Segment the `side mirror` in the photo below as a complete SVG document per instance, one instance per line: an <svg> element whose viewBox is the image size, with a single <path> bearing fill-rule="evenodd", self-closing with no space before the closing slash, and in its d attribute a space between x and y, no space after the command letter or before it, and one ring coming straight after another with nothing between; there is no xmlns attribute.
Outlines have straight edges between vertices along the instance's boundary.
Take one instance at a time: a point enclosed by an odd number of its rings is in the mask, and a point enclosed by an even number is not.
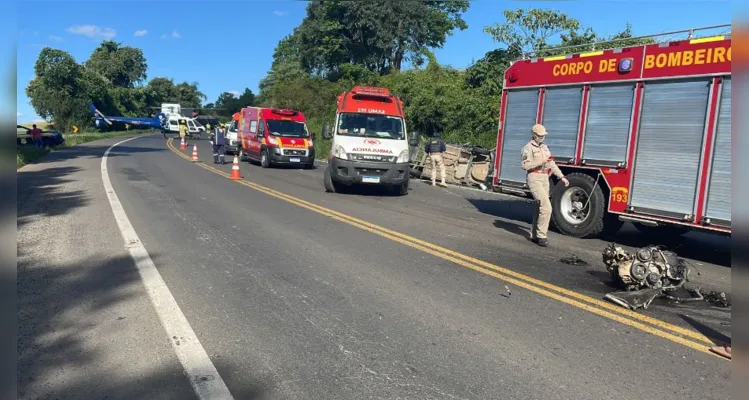
<svg viewBox="0 0 749 400"><path fill-rule="evenodd" d="M418 131L414 131L411 133L411 137L409 140L409 144L411 147L415 147L418 146L419 142L419 138L420 134Z"/></svg>
<svg viewBox="0 0 749 400"><path fill-rule="evenodd" d="M326 139L331 139L332 137L330 126L327 124L325 124L322 129L322 137Z"/></svg>
<svg viewBox="0 0 749 400"><path fill-rule="evenodd" d="M314 140L316 140L316 134L314 133L311 134L311 139Z"/></svg>

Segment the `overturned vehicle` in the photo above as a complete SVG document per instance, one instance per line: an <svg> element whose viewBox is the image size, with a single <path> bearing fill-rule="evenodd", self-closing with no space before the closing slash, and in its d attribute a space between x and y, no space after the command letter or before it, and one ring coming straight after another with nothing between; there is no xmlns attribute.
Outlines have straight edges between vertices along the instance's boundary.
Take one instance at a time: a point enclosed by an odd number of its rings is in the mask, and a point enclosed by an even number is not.
<svg viewBox="0 0 749 400"><path fill-rule="evenodd" d="M603 262L612 279L623 287L626 291L606 294L605 298L624 307L632 309L642 308L646 309L655 298L669 291L682 287L689 279L690 268L684 260L678 257L676 253L666 250L658 246L645 246L633 254L612 243L602 251Z"/></svg>

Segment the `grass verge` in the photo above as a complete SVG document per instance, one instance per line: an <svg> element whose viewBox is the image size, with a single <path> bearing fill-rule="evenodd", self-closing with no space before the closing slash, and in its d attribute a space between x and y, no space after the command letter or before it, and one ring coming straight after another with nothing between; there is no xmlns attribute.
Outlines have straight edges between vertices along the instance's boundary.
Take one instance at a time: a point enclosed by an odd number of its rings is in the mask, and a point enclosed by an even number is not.
<svg viewBox="0 0 749 400"><path fill-rule="evenodd" d="M34 162L45 155L59 149L69 147L88 142L103 139L137 134L150 133L149 131L114 131L112 132L86 132L74 134L72 133L62 134L66 141L62 145L54 147L47 147L40 149L31 146L21 147L17 148L17 169Z"/></svg>

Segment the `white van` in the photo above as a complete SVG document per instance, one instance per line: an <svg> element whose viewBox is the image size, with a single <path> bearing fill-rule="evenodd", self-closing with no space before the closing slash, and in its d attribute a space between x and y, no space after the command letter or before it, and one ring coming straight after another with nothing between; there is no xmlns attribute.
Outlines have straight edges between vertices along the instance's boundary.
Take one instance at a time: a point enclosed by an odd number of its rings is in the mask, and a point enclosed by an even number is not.
<svg viewBox="0 0 749 400"><path fill-rule="evenodd" d="M195 122L192 118L182 117L182 118L172 115L170 115L166 125L168 132L173 133L179 134L179 120L184 119L186 120L190 135L191 134L198 135L205 132L205 127Z"/></svg>
<svg viewBox="0 0 749 400"><path fill-rule="evenodd" d="M226 141L225 149L226 147L226 152L238 155L238 121L234 120L226 126Z"/></svg>

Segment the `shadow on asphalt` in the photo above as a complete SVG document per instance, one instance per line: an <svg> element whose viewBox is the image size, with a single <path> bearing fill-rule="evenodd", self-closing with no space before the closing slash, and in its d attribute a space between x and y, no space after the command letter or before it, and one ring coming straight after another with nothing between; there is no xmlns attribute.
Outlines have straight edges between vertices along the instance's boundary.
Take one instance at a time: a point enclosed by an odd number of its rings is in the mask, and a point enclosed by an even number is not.
<svg viewBox="0 0 749 400"><path fill-rule="evenodd" d="M35 164L42 164L80 158L102 158L103 154L111 145L85 145L66 148L61 149L46 155L33 163ZM169 150L165 148L153 148L135 147L124 144L116 147L110 152L109 157L129 156L131 154L157 152L165 152Z"/></svg>
<svg viewBox="0 0 749 400"><path fill-rule="evenodd" d="M685 258L731 268L731 238L699 232L690 232L682 236L668 237L644 234L635 229L633 225L627 223L616 234L596 239L580 239L584 241L599 240L614 242L625 247L638 248L650 245L663 245L670 250ZM499 218L493 223L496 227L521 236L529 236L528 228L510 221L515 221L525 224L531 224L533 207L524 200L466 198L479 212ZM551 222L550 230L558 231Z"/></svg>
<svg viewBox="0 0 749 400"><path fill-rule="evenodd" d="M142 292L139 275L130 256L90 258L71 265L41 265L33 258L24 257L23 249L19 248L17 284L18 299L17 372L18 398L103 398L183 398L192 394L178 362L171 370L155 363L153 371L143 371L143 376L134 381L124 381L115 374L104 376L97 374L93 379L73 380L81 375L81 368L95 373L98 368L112 368L118 361L109 359L94 348L87 347L85 341L99 330L116 329L118 325L126 326L130 323L137 323L138 315L110 315L111 321L85 322L87 314L101 312ZM109 344L115 348L137 347L139 343L128 343L123 337L123 342ZM67 370L76 371L69 377L64 377Z"/></svg>
<svg viewBox="0 0 749 400"><path fill-rule="evenodd" d="M17 173L16 199L17 203L17 224L19 228L25 225L30 218L38 215L47 216L64 215L73 209L87 205L89 200L81 190L72 191L63 189L66 184L73 181L69 176L82 170L78 167L50 167L37 171L23 169ZM78 146L64 149L48 154L34 164L45 164L80 158L101 158L109 146L95 145L91 146ZM120 157L138 153L153 152L166 152L164 148L142 148L120 145L110 152L109 157ZM33 208L24 206L33 198L45 200L41 202L34 202L40 206Z"/></svg>
<svg viewBox="0 0 749 400"><path fill-rule="evenodd" d="M80 167L58 167L49 168L39 171L25 171L18 174L17 201L17 228L23 227L31 218L38 215L45 216L53 216L66 214L73 209L87 205L90 201L81 190L67 191L62 189L66 184L74 181L67 176L80 171ZM26 204L36 204L36 207L30 207ZM41 199L45 201L36 201Z"/></svg>
<svg viewBox="0 0 749 400"><path fill-rule="evenodd" d="M715 345L719 346L726 345L731 345L731 338L716 330L700 322L695 319L683 314L679 314L680 317L695 329L712 341Z"/></svg>

